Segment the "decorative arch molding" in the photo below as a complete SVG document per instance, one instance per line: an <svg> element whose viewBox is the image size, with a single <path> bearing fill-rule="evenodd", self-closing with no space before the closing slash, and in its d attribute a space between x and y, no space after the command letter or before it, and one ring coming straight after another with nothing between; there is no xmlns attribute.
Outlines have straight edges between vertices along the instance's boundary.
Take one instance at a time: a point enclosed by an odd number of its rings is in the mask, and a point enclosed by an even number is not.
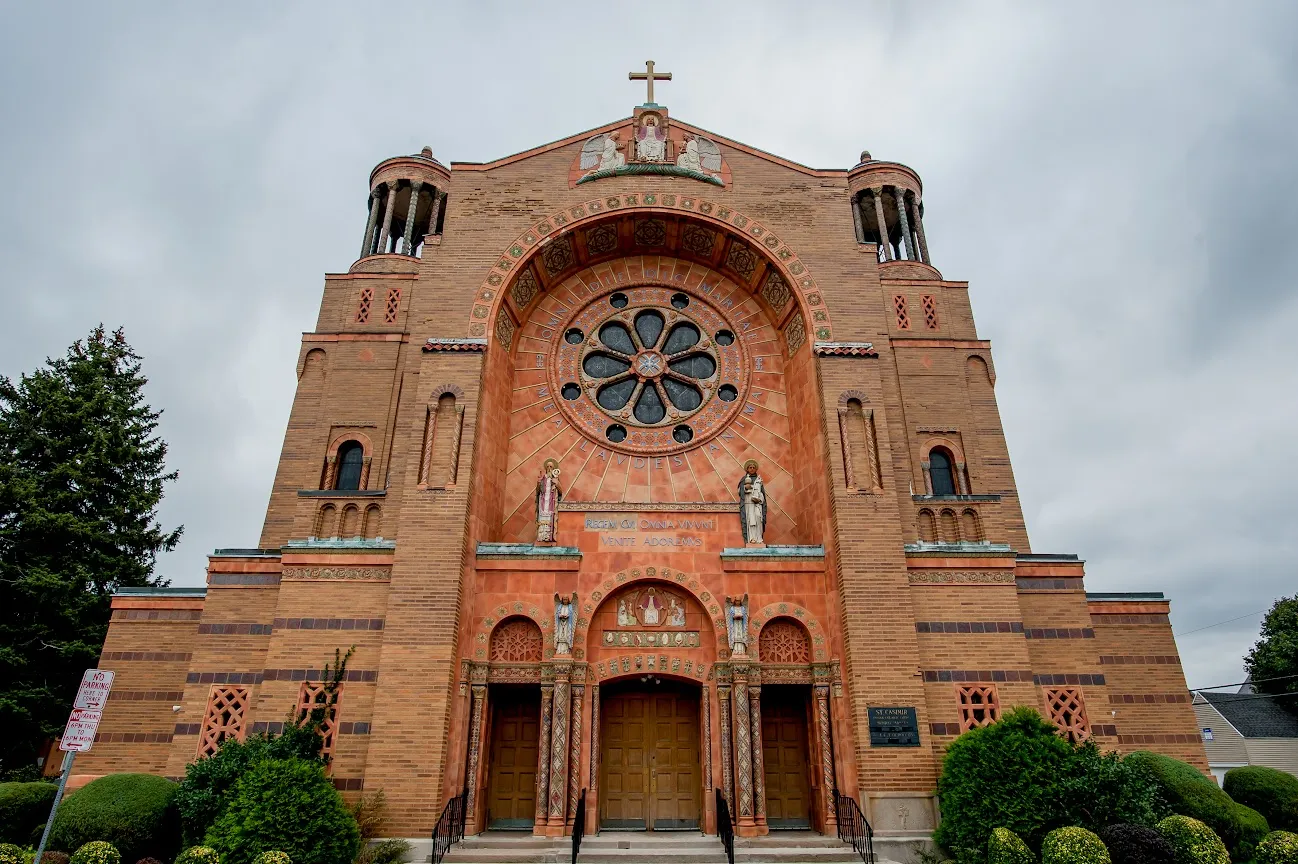
<svg viewBox="0 0 1298 864"><path fill-rule="evenodd" d="M927 438L921 446L922 458L925 462L929 461L931 451L938 448L947 450L951 455L955 463L964 464L966 460L960 444L947 437L938 436ZM951 467L955 471L955 464Z"/></svg>
<svg viewBox="0 0 1298 864"><path fill-rule="evenodd" d="M813 662L824 662L828 656L826 632L816 617L803 607L790 602L779 602L765 605L759 612L751 615L749 627L751 645L759 645L760 632L767 623L780 618L791 618L801 624L810 636Z"/></svg>
<svg viewBox="0 0 1298 864"><path fill-rule="evenodd" d="M450 395L459 400L464 399L464 391L459 385L452 383L441 383L431 388L429 399L429 403L436 403L443 395Z"/></svg>
<svg viewBox="0 0 1298 864"><path fill-rule="evenodd" d="M821 292L807 267L793 250L763 224L727 206L695 196L661 192L645 192L596 198L555 213L521 234L500 256L485 279L471 308L467 328L469 337L503 341L497 329L487 323L496 320L505 293L502 289L525 271L534 280L529 264L542 249L575 229L607 217L609 213L629 210L641 214L684 215L743 236L751 249L757 250L788 285L797 289L792 292L807 321L812 322L812 341L833 341L832 321ZM754 293L761 294L759 285Z"/></svg>
<svg viewBox="0 0 1298 864"><path fill-rule="evenodd" d="M369 460L373 455L373 446L369 437L363 433L349 430L339 433L331 442L327 451L327 459L334 460L337 456L338 450L342 444L353 441L361 444L364 458Z"/></svg>
<svg viewBox="0 0 1298 864"><path fill-rule="evenodd" d="M624 570L604 580L588 599L584 598L574 632L574 646L585 646L589 625L595 613L619 589L638 582L651 581L667 583L686 589L707 613L713 626L719 645L724 644L726 630L721 604L724 596L703 583L696 577L668 568L651 567ZM585 659L585 647L574 647L574 659Z"/></svg>
<svg viewBox="0 0 1298 864"><path fill-rule="evenodd" d="M871 403L869 397L864 391L853 389L842 391L838 399L838 406L840 410L847 408L849 402L854 399L858 401L864 406Z"/></svg>
<svg viewBox="0 0 1298 864"><path fill-rule="evenodd" d="M599 684L620 678L653 673L658 676L676 679L693 683L701 683L710 678L707 663L695 662L691 659L663 654L638 653L611 657L589 664L588 669L589 680Z"/></svg>
<svg viewBox="0 0 1298 864"><path fill-rule="evenodd" d="M530 619L541 629L543 642L543 657L550 657L553 652L553 646L549 644L549 632L552 628L552 623L536 605L517 601L511 604L498 606L480 622L474 637L473 660L486 662L491 638L497 625L510 618L522 617Z"/></svg>

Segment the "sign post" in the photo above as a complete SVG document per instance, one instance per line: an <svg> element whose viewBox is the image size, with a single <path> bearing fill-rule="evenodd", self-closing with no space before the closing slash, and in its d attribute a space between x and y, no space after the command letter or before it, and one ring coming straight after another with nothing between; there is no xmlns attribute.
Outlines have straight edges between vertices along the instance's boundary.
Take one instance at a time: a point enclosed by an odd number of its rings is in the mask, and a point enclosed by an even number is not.
<svg viewBox="0 0 1298 864"><path fill-rule="evenodd" d="M60 742L59 749L65 753L62 764L60 780L44 830L32 863L39 864L47 844L57 810L63 797L68 780L70 776L76 753L88 751L92 748L104 705L111 689L114 673L108 670L90 669L85 672L71 713Z"/></svg>

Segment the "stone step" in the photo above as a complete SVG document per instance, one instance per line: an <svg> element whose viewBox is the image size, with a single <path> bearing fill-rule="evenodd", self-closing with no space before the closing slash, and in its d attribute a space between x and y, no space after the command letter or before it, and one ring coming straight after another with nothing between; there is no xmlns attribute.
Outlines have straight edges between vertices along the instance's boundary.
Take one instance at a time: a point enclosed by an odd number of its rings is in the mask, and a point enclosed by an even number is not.
<svg viewBox="0 0 1298 864"><path fill-rule="evenodd" d="M726 864L727 860L722 846L717 838L692 831L684 832L657 832L653 833L604 831L600 834L583 838L577 864L629 864L643 862L647 864Z"/></svg>
<svg viewBox="0 0 1298 864"><path fill-rule="evenodd" d="M568 864L571 859L571 838L537 837L525 832L489 832L468 837L452 846L443 860L444 864Z"/></svg>

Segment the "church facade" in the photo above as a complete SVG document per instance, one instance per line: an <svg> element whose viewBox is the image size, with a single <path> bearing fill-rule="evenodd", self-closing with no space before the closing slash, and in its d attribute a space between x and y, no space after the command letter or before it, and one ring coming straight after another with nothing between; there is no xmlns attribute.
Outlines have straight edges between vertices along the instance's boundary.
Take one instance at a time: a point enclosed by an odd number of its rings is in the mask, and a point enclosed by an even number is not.
<svg viewBox="0 0 1298 864"><path fill-rule="evenodd" d="M118 593L100 665L118 673L95 748L77 760L78 782L123 769L176 777L228 737L277 730L294 710L320 699L324 664L354 646L327 736L332 778L348 798L383 789L394 836L428 837L447 799L467 789L468 832L507 827L562 836L584 805L587 828L716 830L718 791L742 836L801 826L830 833L851 797L881 837L921 838L940 818L934 795L943 750L959 733L1030 704L1072 737L1120 750L1154 749L1208 768L1161 593L1087 594L1079 557L1031 550L996 403L991 348L974 327L967 283L945 278L925 233L923 185L913 169L867 154L851 169L812 169L673 118L651 95L631 117L494 162L441 164L430 152L384 160L370 174L360 254L346 272L327 275L316 328L302 337L295 397L258 547L215 551L204 589L140 589Z"/></svg>

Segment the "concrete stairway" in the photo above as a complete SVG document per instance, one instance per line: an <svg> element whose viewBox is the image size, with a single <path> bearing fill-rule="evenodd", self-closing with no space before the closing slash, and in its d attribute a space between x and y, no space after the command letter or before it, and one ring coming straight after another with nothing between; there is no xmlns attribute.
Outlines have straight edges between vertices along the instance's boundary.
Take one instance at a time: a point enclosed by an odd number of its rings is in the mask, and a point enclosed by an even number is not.
<svg viewBox="0 0 1298 864"><path fill-rule="evenodd" d="M577 864L700 864L728 864L725 852L718 837L694 832L626 832L606 831L597 835L585 837L582 842Z"/></svg>
<svg viewBox="0 0 1298 864"><path fill-rule="evenodd" d="M557 838L536 837L528 832L490 831L485 833L467 837L452 846L443 860L444 864L567 864L571 859L571 837Z"/></svg>
<svg viewBox="0 0 1298 864"><path fill-rule="evenodd" d="M735 843L735 864L821 864L861 864L861 858L851 846L842 842L835 836L827 836L808 830L771 831L765 836L747 838L737 837ZM877 864L891 864L880 859Z"/></svg>

